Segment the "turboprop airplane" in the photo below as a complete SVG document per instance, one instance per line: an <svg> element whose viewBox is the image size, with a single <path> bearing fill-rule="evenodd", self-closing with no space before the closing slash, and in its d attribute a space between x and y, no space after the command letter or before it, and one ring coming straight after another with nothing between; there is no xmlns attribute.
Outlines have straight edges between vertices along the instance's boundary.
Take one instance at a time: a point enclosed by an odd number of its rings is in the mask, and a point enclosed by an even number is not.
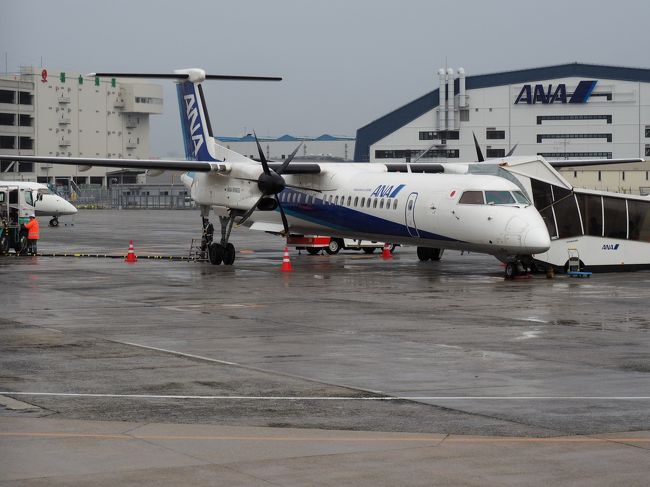
<svg viewBox="0 0 650 487"><path fill-rule="evenodd" d="M60 196L52 192L47 185L35 182L19 181L0 181L0 186L10 186L18 188L25 191L25 210L29 212L34 212L35 216L52 216L49 222L50 226L59 226L58 216L72 215L77 213L77 208Z"/></svg>
<svg viewBox="0 0 650 487"><path fill-rule="evenodd" d="M10 160L80 165L147 169L155 175L165 170L184 170L183 181L190 189L192 199L200 206L204 236L211 228L208 218L211 209L220 218L221 240L208 243L210 263L232 265L235 259L235 247L228 241L234 224L277 234L322 234L414 245L424 249L457 249L492 254L508 262L506 276L534 254L546 251L550 245L550 237L541 216L521 190L512 182L497 176L431 173L432 165L349 163L291 163L300 146L283 162L272 162L267 160L258 141L259 162L225 148L214 139L201 84L209 79L278 81L282 78L208 75L201 69L185 69L169 74L94 73L90 76L121 78L170 78L176 80L183 136L187 161L24 156L0 156L0 160ZM415 174L418 166L429 166L426 174Z"/></svg>

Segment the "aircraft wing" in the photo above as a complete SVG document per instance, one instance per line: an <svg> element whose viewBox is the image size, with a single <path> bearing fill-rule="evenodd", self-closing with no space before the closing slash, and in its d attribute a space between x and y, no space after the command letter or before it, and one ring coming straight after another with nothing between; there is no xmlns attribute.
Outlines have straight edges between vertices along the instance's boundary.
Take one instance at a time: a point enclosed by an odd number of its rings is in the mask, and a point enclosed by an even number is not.
<svg viewBox="0 0 650 487"><path fill-rule="evenodd" d="M383 163L386 167L388 172L400 172L404 173L408 172L417 173L440 173L444 172L444 168L442 165L434 163Z"/></svg>
<svg viewBox="0 0 650 487"><path fill-rule="evenodd" d="M640 158L621 158L617 159L588 159L566 160L565 159L559 160L546 160L553 168L574 167L616 164L631 163L644 162L644 159Z"/></svg>
<svg viewBox="0 0 650 487"><path fill-rule="evenodd" d="M321 171L320 165L317 163L311 163L293 162L284 169L282 173L283 175L290 174L319 174ZM277 171L281 167L283 163L269 162L268 165L271 170Z"/></svg>
<svg viewBox="0 0 650 487"><path fill-rule="evenodd" d="M194 161L155 159L128 159L106 158L94 158L51 156L30 156L8 155L0 155L0 161L11 161L41 163L49 163L82 166L115 167L119 168L150 169L205 172L218 172L227 173L230 169L230 165L218 162Z"/></svg>

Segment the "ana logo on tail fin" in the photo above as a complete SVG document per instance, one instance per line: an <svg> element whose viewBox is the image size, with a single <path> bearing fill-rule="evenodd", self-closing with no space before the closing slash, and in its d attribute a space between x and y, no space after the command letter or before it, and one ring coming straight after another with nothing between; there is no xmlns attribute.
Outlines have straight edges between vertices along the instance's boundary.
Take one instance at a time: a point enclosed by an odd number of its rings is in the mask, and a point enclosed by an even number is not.
<svg viewBox="0 0 650 487"><path fill-rule="evenodd" d="M196 102L196 98L194 94L188 94L184 96L186 111L186 115L189 127L190 134L194 149L194 157L198 155L200 149L204 144L204 136L201 130L199 132L200 125L198 119L198 108Z"/></svg>

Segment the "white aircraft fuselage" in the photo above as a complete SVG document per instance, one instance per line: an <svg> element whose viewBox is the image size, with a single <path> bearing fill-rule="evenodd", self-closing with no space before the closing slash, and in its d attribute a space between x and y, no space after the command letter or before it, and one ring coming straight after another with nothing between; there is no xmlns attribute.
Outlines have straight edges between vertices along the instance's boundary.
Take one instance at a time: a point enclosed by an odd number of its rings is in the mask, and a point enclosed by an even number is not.
<svg viewBox="0 0 650 487"><path fill-rule="evenodd" d="M520 191L516 185L500 177L477 175L388 173L382 164L337 163L321 164L321 173L316 175L285 175L287 185L312 188L321 192L286 187L278 196L286 214L292 233L317 234L385 241L420 246L474 251L497 255L514 255L535 253L550 247L550 238L540 214L531 204L462 204L458 202L464 191L482 191L511 192ZM239 172L252 179L261 172L259 165L233 164L229 177L208 173L190 173L182 178L191 190L192 199L201 205L214 207L219 214L229 209L248 210L258 200L259 192L256 182L236 178ZM282 232L279 210L273 211L256 211L251 218L253 229Z"/></svg>
<svg viewBox="0 0 650 487"><path fill-rule="evenodd" d="M25 210L34 212L35 216L46 216L57 217L67 215L72 215L77 213L77 208L60 196L51 192L46 184L26 181L0 181L0 186L7 186L16 187L32 193L31 197L32 205L27 200Z"/></svg>

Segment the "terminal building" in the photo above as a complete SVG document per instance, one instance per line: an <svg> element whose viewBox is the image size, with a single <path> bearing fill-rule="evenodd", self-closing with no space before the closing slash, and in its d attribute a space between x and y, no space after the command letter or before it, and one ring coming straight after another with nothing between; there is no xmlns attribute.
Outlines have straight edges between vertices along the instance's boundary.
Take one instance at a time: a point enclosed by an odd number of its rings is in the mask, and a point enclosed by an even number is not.
<svg viewBox="0 0 650 487"><path fill-rule="evenodd" d="M465 162L478 160L473 138L475 134L486 158L505 157L514 147L514 155L539 154L548 159L643 158L650 159L650 69L631 68L574 63L473 76L467 76L464 70L442 69L438 71L438 88L358 129L354 160L376 162L404 162L420 157L419 162ZM563 174L574 186L621 192L642 193L650 188L649 171L645 163L597 167L566 169Z"/></svg>
<svg viewBox="0 0 650 487"><path fill-rule="evenodd" d="M80 74L36 67L21 68L21 74L0 76L0 150L1 154L116 158L149 158L149 115L163 113L163 91L161 85L84 76ZM11 180L20 179L66 186L72 181L78 185L106 185L108 177L128 183L135 175L117 170L95 167L85 171L75 166L52 164L1 162L0 179Z"/></svg>

